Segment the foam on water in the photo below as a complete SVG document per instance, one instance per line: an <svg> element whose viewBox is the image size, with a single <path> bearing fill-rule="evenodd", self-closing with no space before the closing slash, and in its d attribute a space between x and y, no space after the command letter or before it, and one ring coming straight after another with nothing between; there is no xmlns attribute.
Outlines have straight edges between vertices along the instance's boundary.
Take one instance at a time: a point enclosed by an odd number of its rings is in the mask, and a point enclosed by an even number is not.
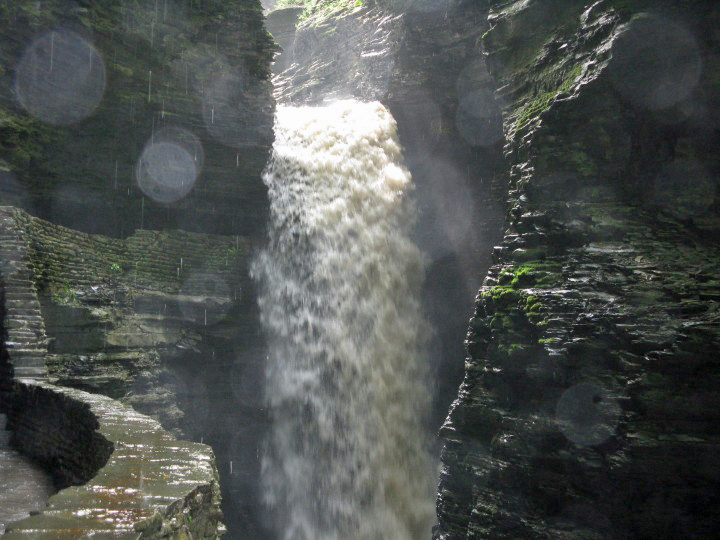
<svg viewBox="0 0 720 540"><path fill-rule="evenodd" d="M274 509L284 540L415 540L429 537L434 518L433 469L427 446L425 422L431 400L425 344L430 330L421 313L419 293L423 278L422 256L409 237L414 215L409 195L412 186L410 173L404 168L394 119L381 104L342 101L323 107L278 107L273 157L265 177L271 200L270 246L256 259L253 272L260 285L261 318L269 339L266 397L273 425L262 464L265 502Z"/></svg>

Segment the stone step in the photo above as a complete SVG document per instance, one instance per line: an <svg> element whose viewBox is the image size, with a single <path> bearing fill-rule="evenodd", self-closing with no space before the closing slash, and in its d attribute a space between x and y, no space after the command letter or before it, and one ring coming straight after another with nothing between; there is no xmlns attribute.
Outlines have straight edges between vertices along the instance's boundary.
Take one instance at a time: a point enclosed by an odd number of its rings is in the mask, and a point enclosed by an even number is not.
<svg viewBox="0 0 720 540"><path fill-rule="evenodd" d="M4 268L3 271L5 279L6 288L11 289L22 287L30 287L32 276L28 268L24 266L17 266L10 269Z"/></svg>
<svg viewBox="0 0 720 540"><path fill-rule="evenodd" d="M25 290L15 290L9 289L5 291L5 296L6 300L32 300L37 301L37 295L33 292Z"/></svg>
<svg viewBox="0 0 720 540"><path fill-rule="evenodd" d="M25 257L26 259L26 251L18 247L7 247L7 248L3 246L0 250L0 261L2 261L2 264L6 266L14 266L21 265L26 266Z"/></svg>
<svg viewBox="0 0 720 540"><path fill-rule="evenodd" d="M43 319L38 315L31 315L15 313L9 310L8 309L9 313L6 314L5 322L8 323L8 328L19 327L17 326L13 326L13 324L22 326L27 324L31 325L41 323Z"/></svg>
<svg viewBox="0 0 720 540"><path fill-rule="evenodd" d="M42 313L39 307L33 307L25 305L28 307L23 307L7 306L7 318L32 317L41 317Z"/></svg>
<svg viewBox="0 0 720 540"><path fill-rule="evenodd" d="M5 319L5 326L7 330L9 336L13 335L12 332L14 330L29 330L34 332L37 334L44 334L45 332L44 326L40 320L29 321L23 320L19 321L11 319Z"/></svg>
<svg viewBox="0 0 720 540"><path fill-rule="evenodd" d="M47 354L47 350L43 341L39 340L34 343L24 343L19 347L13 347L7 346L7 352L14 358L28 358L43 357ZM18 353L18 351L30 351L32 349L33 353L27 352Z"/></svg>
<svg viewBox="0 0 720 540"><path fill-rule="evenodd" d="M20 328L16 328L8 331L8 335L12 334L15 339L8 341L22 341L26 338L34 338L40 335L36 332L22 327Z"/></svg>
<svg viewBox="0 0 720 540"><path fill-rule="evenodd" d="M6 299L5 304L7 310L16 309L23 309L32 306L32 307L39 306L39 302L37 301L37 297L31 293L26 293L31 296L27 298L20 298Z"/></svg>
<svg viewBox="0 0 720 540"><path fill-rule="evenodd" d="M43 367L31 366L14 366L14 373L16 378L23 378L42 379L46 378L47 374L47 370Z"/></svg>
<svg viewBox="0 0 720 540"><path fill-rule="evenodd" d="M47 353L46 349L42 348L14 348L8 347L8 351L13 358L37 358L42 356Z"/></svg>
<svg viewBox="0 0 720 540"><path fill-rule="evenodd" d="M12 336L15 338L19 337L23 339L6 339L5 344L8 349L19 350L33 350L44 349L45 345L45 340L41 340L37 334L30 334L32 335ZM25 339L26 338L34 338L33 340Z"/></svg>
<svg viewBox="0 0 720 540"><path fill-rule="evenodd" d="M40 367L44 368L46 364L46 359L41 357L31 358L16 359L11 356L10 362L16 367Z"/></svg>

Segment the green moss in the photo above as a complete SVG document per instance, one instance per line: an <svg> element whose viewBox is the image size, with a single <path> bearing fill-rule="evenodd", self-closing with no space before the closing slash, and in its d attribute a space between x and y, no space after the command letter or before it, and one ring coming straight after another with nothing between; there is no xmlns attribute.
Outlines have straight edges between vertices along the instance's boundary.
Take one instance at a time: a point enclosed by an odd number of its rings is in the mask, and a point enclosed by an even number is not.
<svg viewBox="0 0 720 540"><path fill-rule="evenodd" d="M516 290L533 287L536 288L551 288L558 284L561 269L558 265L551 262L539 261L535 260L522 263L523 264L505 266L499 273L497 290L491 296L498 296L501 290L505 290L509 289Z"/></svg>
<svg viewBox="0 0 720 540"><path fill-rule="evenodd" d="M546 91L542 91L530 99L518 112L515 127L516 131L521 129L528 125L532 120L542 114L558 96L566 92L570 89L581 73L582 69L581 65L577 64L570 69L564 76L559 84L551 89ZM554 82L554 76L547 75L548 82ZM541 88L545 86L541 80L537 87Z"/></svg>

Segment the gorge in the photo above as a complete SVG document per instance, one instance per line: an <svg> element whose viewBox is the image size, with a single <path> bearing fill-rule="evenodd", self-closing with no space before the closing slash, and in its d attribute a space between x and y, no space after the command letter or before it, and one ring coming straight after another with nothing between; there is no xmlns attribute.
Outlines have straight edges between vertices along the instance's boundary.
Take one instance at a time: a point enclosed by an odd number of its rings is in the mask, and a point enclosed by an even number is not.
<svg viewBox="0 0 720 540"><path fill-rule="evenodd" d="M1 295L0 414L6 414L10 447L48 476L38 476L39 501L3 523L11 538L223 538L255 540L385 540L714 538L720 514L718 407L720 223L720 8L712 1L653 0L123 0L0 0L0 291Z"/></svg>

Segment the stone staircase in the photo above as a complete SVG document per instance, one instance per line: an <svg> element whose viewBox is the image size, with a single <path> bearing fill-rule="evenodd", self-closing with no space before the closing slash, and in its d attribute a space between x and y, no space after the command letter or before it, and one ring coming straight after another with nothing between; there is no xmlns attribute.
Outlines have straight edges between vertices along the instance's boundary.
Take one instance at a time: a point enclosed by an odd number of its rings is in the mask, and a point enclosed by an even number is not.
<svg viewBox="0 0 720 540"><path fill-rule="evenodd" d="M32 274L27 262L27 246L21 229L17 226L14 207L0 207L0 285L3 289L4 303L4 318L3 325L6 330L5 345L10 361L14 368L15 377L22 378L43 379L47 377L45 361L47 353L47 337L36 291L32 281Z"/></svg>

